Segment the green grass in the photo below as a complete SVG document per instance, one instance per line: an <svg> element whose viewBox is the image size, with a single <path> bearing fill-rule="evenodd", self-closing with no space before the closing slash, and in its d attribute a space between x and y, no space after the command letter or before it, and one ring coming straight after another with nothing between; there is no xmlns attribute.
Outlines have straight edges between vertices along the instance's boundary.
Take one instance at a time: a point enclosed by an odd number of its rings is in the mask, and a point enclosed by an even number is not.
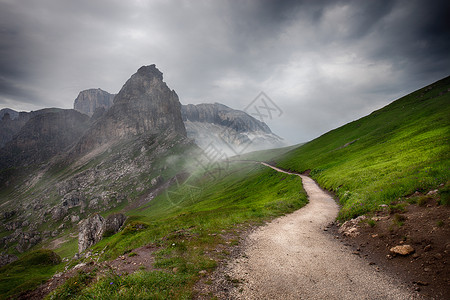
<svg viewBox="0 0 450 300"><path fill-rule="evenodd" d="M213 250L219 245L234 244L239 233L236 227L257 224L300 208L307 203L306 194L302 188L300 179L296 176L282 174L255 163L225 165L220 172L215 170L216 177L212 177L206 173L198 173L151 201L150 205L131 211L124 230L101 241L94 247L93 252L104 250L103 260L108 260L124 254L133 255L132 250L143 245L152 244L157 248L155 267L160 270L151 272L140 271L131 275L112 273L96 282L83 285L74 286L74 280L70 281L52 294L49 299L68 299L68 295L75 299L90 299L94 297L118 299L138 298L147 299L187 299L191 297L193 285L200 276L199 272L203 270L210 271L216 267L217 260L229 255L226 251L217 253Z"/></svg>
<svg viewBox="0 0 450 300"><path fill-rule="evenodd" d="M233 161L245 160L252 161L266 161L264 162L271 161L274 157L278 157L285 154L290 151L302 145L303 144L300 144L296 145L280 148L265 150L256 151L243 154L231 157L230 160Z"/></svg>
<svg viewBox="0 0 450 300"><path fill-rule="evenodd" d="M344 220L379 209L379 204L390 204L403 197L418 191L424 192L437 187L441 184L447 185L441 193L448 193L448 183L450 175L450 95L447 91L450 87L450 76L431 85L432 89L424 88L400 99L381 109L374 112L370 115L331 131L277 159L278 166L300 172L311 170L310 175L323 187L336 193L342 206L338 218ZM448 194L442 202L447 204Z"/></svg>
<svg viewBox="0 0 450 300"><path fill-rule="evenodd" d="M68 236L66 241L61 244L58 248L54 250L57 254L63 258L71 258L78 250L78 238L72 238Z"/></svg>
<svg viewBox="0 0 450 300"><path fill-rule="evenodd" d="M160 271L150 272L140 271L130 275L120 275L111 273L103 277L93 285L88 286L93 280L93 275L81 272L77 276L70 279L50 295L45 299L56 299L60 300L67 299L159 299L190 299L189 293L178 293L177 290L184 285L188 279L186 275L175 275Z"/></svg>
<svg viewBox="0 0 450 300"><path fill-rule="evenodd" d="M41 250L32 251L24 255L16 261L10 264L0 268L0 299L5 299L20 292L33 289L53 275L57 271L61 269L61 264L60 266L61 259L57 254L50 250L41 249Z"/></svg>

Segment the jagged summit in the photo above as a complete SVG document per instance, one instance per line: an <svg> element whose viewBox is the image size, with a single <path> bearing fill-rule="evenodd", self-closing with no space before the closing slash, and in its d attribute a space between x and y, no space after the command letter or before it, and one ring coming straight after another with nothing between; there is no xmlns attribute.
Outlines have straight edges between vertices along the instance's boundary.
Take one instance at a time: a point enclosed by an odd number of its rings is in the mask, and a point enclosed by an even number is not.
<svg viewBox="0 0 450 300"><path fill-rule="evenodd" d="M111 141L133 136L144 134L155 134L163 132L171 132L182 136L186 136L186 132L181 115L181 105L175 91L171 90L163 80L163 74L153 65L140 67L137 72L130 77L119 92L114 99L114 103L108 111L94 122L95 123L82 139L77 147L77 152L84 152Z"/></svg>
<svg viewBox="0 0 450 300"><path fill-rule="evenodd" d="M163 74L158 68L157 69L155 64L151 64L153 65L144 66L140 67L137 72L136 74L149 78L155 77L162 81L163 79Z"/></svg>

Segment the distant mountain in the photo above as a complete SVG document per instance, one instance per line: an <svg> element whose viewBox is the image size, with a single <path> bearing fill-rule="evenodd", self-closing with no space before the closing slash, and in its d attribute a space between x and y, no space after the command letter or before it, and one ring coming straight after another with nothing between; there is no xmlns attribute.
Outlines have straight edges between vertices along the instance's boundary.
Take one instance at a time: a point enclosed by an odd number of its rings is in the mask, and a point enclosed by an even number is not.
<svg viewBox="0 0 450 300"><path fill-rule="evenodd" d="M65 150L82 136L90 124L89 117L74 110L58 109L43 109L33 114L29 120L20 129L11 140L6 143L4 147L0 149L0 170L5 168L12 167L25 166L42 162L60 153Z"/></svg>
<svg viewBox="0 0 450 300"><path fill-rule="evenodd" d="M19 112L9 109L2 109L2 116L0 119L0 148L4 147L7 143L13 139L13 138L30 119L42 113L49 112L51 109L44 109L35 111L27 112Z"/></svg>
<svg viewBox="0 0 450 300"><path fill-rule="evenodd" d="M96 109L103 108L107 110L113 105L113 101L116 94L111 94L98 88L99 89L91 89L85 90L80 92L78 96L74 102L74 109L87 115L91 117L95 112Z"/></svg>
<svg viewBox="0 0 450 300"><path fill-rule="evenodd" d="M223 153L229 156L245 153L250 151L281 147L286 145L280 137L272 133L269 127L264 123L239 110L235 110L222 104L214 103L215 104L182 105L182 111L183 119L187 131L188 137L194 139L197 145L206 150L211 147L219 149Z"/></svg>
<svg viewBox="0 0 450 300"><path fill-rule="evenodd" d="M196 144L202 148L206 149L211 146L220 149L220 151L230 156L245 153L250 151L281 147L286 145L282 138L272 133L269 127L264 123L254 118L242 111L236 110L219 103L213 103L215 104L181 105L181 112L188 137L195 140ZM99 118L109 110L113 103L104 99L111 99L115 96L99 89L91 89L80 92L74 104L75 109L91 116L95 120Z"/></svg>

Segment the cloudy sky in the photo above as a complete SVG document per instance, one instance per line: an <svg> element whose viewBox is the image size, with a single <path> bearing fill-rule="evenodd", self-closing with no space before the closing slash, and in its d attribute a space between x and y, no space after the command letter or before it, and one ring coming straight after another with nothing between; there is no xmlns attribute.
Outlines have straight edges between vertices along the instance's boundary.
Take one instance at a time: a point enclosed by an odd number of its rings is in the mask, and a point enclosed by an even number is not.
<svg viewBox="0 0 450 300"><path fill-rule="evenodd" d="M34 110L46 107L71 108L79 91L90 88L100 88L116 94L128 78L142 65L157 64L170 88L175 89L182 103L220 102L237 109L245 109L260 92L264 92L282 112L265 119L272 130L292 143L307 141L331 129L363 116L416 89L450 75L450 1L426 0L385 1L381 0L329 1L208 1L80 0L74 1L52 0L0 0L0 108L8 107L18 110Z"/></svg>

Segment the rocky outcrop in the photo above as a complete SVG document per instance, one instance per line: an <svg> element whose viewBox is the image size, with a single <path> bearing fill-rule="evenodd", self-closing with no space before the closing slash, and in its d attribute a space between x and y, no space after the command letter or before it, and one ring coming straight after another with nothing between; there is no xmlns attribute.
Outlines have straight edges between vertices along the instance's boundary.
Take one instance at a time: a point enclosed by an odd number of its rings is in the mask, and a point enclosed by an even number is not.
<svg viewBox="0 0 450 300"><path fill-rule="evenodd" d="M105 219L96 213L87 219L84 220L79 223L78 248L80 253L82 252L102 239L103 236L108 236L117 233L120 229L126 220L126 216L120 213L110 215Z"/></svg>
<svg viewBox="0 0 450 300"><path fill-rule="evenodd" d="M2 109L0 112L0 148L4 147L7 143L13 139L13 138L20 130L30 118L31 113L22 112L20 113L10 109Z"/></svg>
<svg viewBox="0 0 450 300"><path fill-rule="evenodd" d="M0 170L5 168L23 166L40 163L64 151L81 137L90 124L89 117L74 110L54 109L43 109L34 115L20 130L0 151Z"/></svg>
<svg viewBox="0 0 450 300"><path fill-rule="evenodd" d="M79 226L78 245L78 249L79 253L83 252L86 249L101 240L105 229L104 225L105 219L98 214L94 214L94 215L85 220L81 221Z"/></svg>
<svg viewBox="0 0 450 300"><path fill-rule="evenodd" d="M104 227L104 235L111 235L117 233L125 222L126 218L125 214L118 213L117 214L113 214L108 216L105 221Z"/></svg>
<svg viewBox="0 0 450 300"><path fill-rule="evenodd" d="M78 96L74 102L74 109L91 117L98 108L102 108L106 111L113 105L113 101L116 94L111 94L107 92L100 89L89 89L80 92Z"/></svg>
<svg viewBox="0 0 450 300"><path fill-rule="evenodd" d="M8 264L13 262L19 259L18 258L16 255L8 254L4 254L6 255L0 255L0 267L1 267Z"/></svg>
<svg viewBox="0 0 450 300"><path fill-rule="evenodd" d="M141 67L125 84L115 98L113 106L101 117L97 120L77 145L76 150L79 153L84 153L104 144L129 137L146 134L158 134L163 132L172 133L182 136L186 136L186 132L181 115L181 105L175 91L169 89L165 82L163 82L163 74L157 69L155 65Z"/></svg>
<svg viewBox="0 0 450 300"><path fill-rule="evenodd" d="M22 253L29 249L40 242L41 238L40 233L36 231L31 231L33 232L26 232L21 234L19 238L18 245L16 246L16 250L20 253Z"/></svg>
<svg viewBox="0 0 450 300"><path fill-rule="evenodd" d="M211 148L221 153L218 155L232 156L252 151L286 146L283 139L272 133L270 129L265 123L255 119L243 111L235 110L219 103L212 104L186 105L182 106L182 114L185 124L188 137L194 139L197 145L207 151Z"/></svg>

